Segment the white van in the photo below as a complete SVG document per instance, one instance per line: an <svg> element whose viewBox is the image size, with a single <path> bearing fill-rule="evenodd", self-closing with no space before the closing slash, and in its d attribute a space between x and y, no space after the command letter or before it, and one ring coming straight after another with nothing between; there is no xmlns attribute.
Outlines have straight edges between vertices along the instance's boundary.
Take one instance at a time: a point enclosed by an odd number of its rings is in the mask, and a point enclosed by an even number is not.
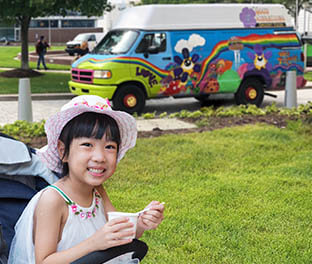
<svg viewBox="0 0 312 264"><path fill-rule="evenodd" d="M77 49L80 49L81 45L84 41L87 41L88 43L88 47L89 51L92 51L93 49L100 40L104 37L104 33L80 33L72 40L66 43L66 47L65 51L70 55L72 56L76 54L77 53Z"/></svg>
<svg viewBox="0 0 312 264"><path fill-rule="evenodd" d="M304 57L302 51L302 41L293 24L292 19L285 7L277 4L181 4L177 5L144 5L126 9L122 14L114 27L105 36L92 52L75 61L72 65L70 86L70 91L75 94L93 94L112 99L114 108L132 113L140 113L144 108L147 99L171 96L175 98L191 96L201 101L207 100L210 94L219 93L234 93L237 104L253 104L260 106L263 100L264 95L271 95L270 91L285 89L286 72L295 70L297 74L296 84L298 88L304 87L306 81L304 77Z"/></svg>

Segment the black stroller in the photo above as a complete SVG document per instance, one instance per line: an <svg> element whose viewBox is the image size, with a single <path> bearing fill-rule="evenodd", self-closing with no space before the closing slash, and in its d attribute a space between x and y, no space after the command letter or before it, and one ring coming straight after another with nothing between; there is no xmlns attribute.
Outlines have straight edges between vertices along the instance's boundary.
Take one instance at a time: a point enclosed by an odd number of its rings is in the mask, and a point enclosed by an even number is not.
<svg viewBox="0 0 312 264"><path fill-rule="evenodd" d="M58 175L50 171L39 159L34 149L28 147L23 143L12 138L4 134L0 133L0 264L7 264L7 259L11 242L14 236L14 226L30 199L39 191L58 179ZM135 240L131 243L123 246L112 248L108 250L94 252L72 263L79 264L81 263L88 264L104 263L119 256L133 251L132 259L142 260L146 254L148 249L147 245L143 241Z"/></svg>

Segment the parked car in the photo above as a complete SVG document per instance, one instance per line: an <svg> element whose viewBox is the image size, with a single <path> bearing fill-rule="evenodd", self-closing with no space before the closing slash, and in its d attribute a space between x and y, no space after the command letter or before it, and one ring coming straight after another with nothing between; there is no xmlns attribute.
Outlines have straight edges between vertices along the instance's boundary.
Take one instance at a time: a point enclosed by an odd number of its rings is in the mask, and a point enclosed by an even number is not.
<svg viewBox="0 0 312 264"><path fill-rule="evenodd" d="M0 43L3 43L4 45L8 45L12 42L15 42L15 39L14 38L6 37L1 37L0 39Z"/></svg>
<svg viewBox="0 0 312 264"><path fill-rule="evenodd" d="M83 42L87 42L89 51L92 51L93 49L99 41L103 38L104 34L105 33L81 33L77 35L73 40L66 43L66 47L65 51L70 55L72 56L80 53L81 46Z"/></svg>

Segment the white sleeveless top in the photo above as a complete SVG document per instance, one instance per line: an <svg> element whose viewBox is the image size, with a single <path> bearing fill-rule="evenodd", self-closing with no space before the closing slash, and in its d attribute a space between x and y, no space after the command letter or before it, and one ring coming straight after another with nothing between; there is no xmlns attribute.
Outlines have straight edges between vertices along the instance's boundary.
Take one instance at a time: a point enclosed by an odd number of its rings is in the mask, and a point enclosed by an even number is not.
<svg viewBox="0 0 312 264"><path fill-rule="evenodd" d="M102 199L99 193L95 190L93 194L93 199L91 207L85 208L80 206L74 202L59 188L53 185L51 185L46 188L52 188L60 194L68 205L68 217L63 230L61 239L57 246L57 251L61 251L70 248L88 238L106 223L106 221ZM35 264L35 260L33 238L33 217L35 209L42 193L45 189L43 189L35 195L27 205L15 226L15 235L11 245L8 264Z"/></svg>

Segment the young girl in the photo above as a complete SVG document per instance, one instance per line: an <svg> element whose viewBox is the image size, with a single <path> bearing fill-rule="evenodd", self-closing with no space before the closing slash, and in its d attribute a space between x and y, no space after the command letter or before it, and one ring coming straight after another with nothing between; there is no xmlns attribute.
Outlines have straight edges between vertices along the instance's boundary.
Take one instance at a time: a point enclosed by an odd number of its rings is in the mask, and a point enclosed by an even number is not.
<svg viewBox="0 0 312 264"><path fill-rule="evenodd" d="M132 243L132 239L125 239L125 237L133 235L133 231L129 231L133 224L125 217L107 221L107 212L116 211L102 185L104 181L111 177L115 171L117 163L122 159L128 149L134 147L137 135L135 119L127 113L112 110L107 100L97 96L88 95L76 97L62 107L61 111L47 120L45 128L49 145L40 150L38 154L50 170L60 173L63 177L54 184L36 194L28 204L16 225L15 229L16 233L12 243L9 258L9 263L38 263L70 263L93 252ZM160 224L163 218L164 205L157 201L153 201L147 206L150 210L139 216L136 233L136 238L140 238L145 230L154 229Z"/></svg>

